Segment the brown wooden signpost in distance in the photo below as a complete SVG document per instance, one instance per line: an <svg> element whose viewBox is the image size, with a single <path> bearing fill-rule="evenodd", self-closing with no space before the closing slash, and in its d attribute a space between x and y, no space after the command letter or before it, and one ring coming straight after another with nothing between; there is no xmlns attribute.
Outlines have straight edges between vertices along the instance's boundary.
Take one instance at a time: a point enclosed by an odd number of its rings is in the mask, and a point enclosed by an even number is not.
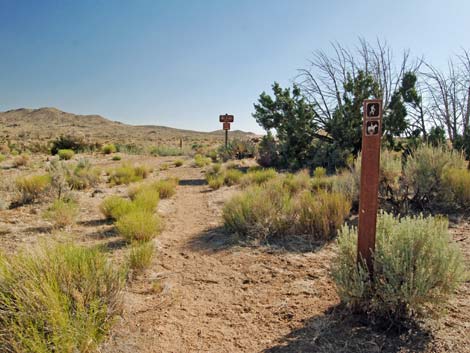
<svg viewBox="0 0 470 353"><path fill-rule="evenodd" d="M362 150L359 213L358 238L358 261L365 261L370 274L373 275L373 260L372 256L375 249L376 228L378 207L379 166L382 123L382 99L372 99L370 100L364 100L363 105L364 114L362 134Z"/></svg>
<svg viewBox="0 0 470 353"><path fill-rule="evenodd" d="M234 120L234 116L232 115L226 114L224 115L219 115L219 122L222 122L223 124L223 129L225 132L225 148L227 148L228 142L228 132L230 129L230 122L231 124Z"/></svg>

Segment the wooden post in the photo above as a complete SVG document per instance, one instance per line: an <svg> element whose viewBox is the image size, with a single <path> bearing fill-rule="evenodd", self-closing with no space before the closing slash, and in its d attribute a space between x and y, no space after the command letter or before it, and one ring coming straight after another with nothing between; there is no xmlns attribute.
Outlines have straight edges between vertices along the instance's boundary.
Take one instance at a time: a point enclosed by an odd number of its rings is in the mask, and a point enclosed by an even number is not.
<svg viewBox="0 0 470 353"><path fill-rule="evenodd" d="M228 146L228 130L225 130L225 148L229 147Z"/></svg>
<svg viewBox="0 0 470 353"><path fill-rule="evenodd" d="M380 149L382 125L382 100L377 99L365 100L363 104L364 114L362 134L362 149L361 172L359 209L358 242L358 250L357 257L360 262L365 261L370 274L373 275L373 260L372 256L375 249L376 228L378 207L379 166L380 164Z"/></svg>

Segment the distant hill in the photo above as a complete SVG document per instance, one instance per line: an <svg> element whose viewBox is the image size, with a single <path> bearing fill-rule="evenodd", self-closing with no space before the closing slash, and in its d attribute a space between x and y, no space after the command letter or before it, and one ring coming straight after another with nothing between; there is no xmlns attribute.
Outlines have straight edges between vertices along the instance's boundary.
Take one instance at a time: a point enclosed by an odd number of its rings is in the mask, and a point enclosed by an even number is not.
<svg viewBox="0 0 470 353"><path fill-rule="evenodd" d="M143 125L131 125L107 119L99 115L79 115L62 111L54 108L27 109L23 108L0 112L0 138L5 139L27 141L41 141L53 139L61 135L80 135L90 141L103 142L112 142L146 144L155 144L178 140L181 138L187 141L201 140L212 141L223 138L223 129L211 132L202 132L172 128L163 126ZM230 137L247 138L257 136L250 132L236 130L230 132Z"/></svg>

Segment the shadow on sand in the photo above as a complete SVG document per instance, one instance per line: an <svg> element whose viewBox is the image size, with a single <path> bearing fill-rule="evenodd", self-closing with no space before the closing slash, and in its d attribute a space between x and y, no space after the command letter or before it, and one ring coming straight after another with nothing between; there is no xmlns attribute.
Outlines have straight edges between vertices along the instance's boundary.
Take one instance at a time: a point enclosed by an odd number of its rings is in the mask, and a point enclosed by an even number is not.
<svg viewBox="0 0 470 353"><path fill-rule="evenodd" d="M303 327L294 330L278 341L276 345L263 351L263 353L374 353L423 352L428 348L432 337L430 332L415 325L401 331L389 329L385 330L381 328L368 325L364 317L352 314L341 306L334 306L321 315L313 317L305 321Z"/></svg>
<svg viewBox="0 0 470 353"><path fill-rule="evenodd" d="M195 236L188 241L187 246L190 250L201 252L215 252L225 250L236 246L263 249L268 252L291 252L296 253L315 252L320 250L329 242L314 242L308 241L304 236L291 236L273 241L269 242L265 241L260 243L259 241L243 239L236 234L232 233L224 228L223 225L215 228L211 228Z"/></svg>
<svg viewBox="0 0 470 353"><path fill-rule="evenodd" d="M207 183L205 179L181 179L183 180L179 180L178 184L181 186L198 186L207 185Z"/></svg>

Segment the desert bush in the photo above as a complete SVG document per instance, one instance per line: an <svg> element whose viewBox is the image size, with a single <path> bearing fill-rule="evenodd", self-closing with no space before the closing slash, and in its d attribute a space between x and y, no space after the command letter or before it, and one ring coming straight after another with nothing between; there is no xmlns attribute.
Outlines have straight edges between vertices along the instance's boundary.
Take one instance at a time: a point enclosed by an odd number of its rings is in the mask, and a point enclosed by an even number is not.
<svg viewBox="0 0 470 353"><path fill-rule="evenodd" d="M255 156L256 152L256 145L252 141L248 140L244 140L235 138L228 142L227 147L221 146L218 151L218 154L223 161L226 161L230 159L237 159L250 158Z"/></svg>
<svg viewBox="0 0 470 353"><path fill-rule="evenodd" d="M350 212L351 207L351 203L343 194L329 192L321 190L317 193L312 193L308 190L301 193L295 207L295 213L299 215L295 223L295 233L309 235L312 240L328 240L332 238L336 235L339 228L344 222Z"/></svg>
<svg viewBox="0 0 470 353"><path fill-rule="evenodd" d="M136 242L132 244L129 254L128 260L129 268L135 271L140 271L150 266L153 256L155 249L154 243L151 240L146 242Z"/></svg>
<svg viewBox="0 0 470 353"><path fill-rule="evenodd" d="M303 190L310 190L312 186L312 180L307 170L303 170L294 174L288 173L283 177L282 181L284 186L288 189L291 194L294 194Z"/></svg>
<svg viewBox="0 0 470 353"><path fill-rule="evenodd" d="M136 205L130 200L114 195L112 195L103 200L103 201L100 205L100 210L105 217L109 219L119 220L123 215L127 214L136 209Z"/></svg>
<svg viewBox="0 0 470 353"><path fill-rule="evenodd" d="M120 235L121 235L129 241L148 241L155 237L161 231L161 221L158 216L151 212L140 210L134 210L122 216L117 222L116 227Z"/></svg>
<svg viewBox="0 0 470 353"><path fill-rule="evenodd" d="M151 169L148 166L144 165L136 165L138 166L134 166L134 173L139 180L147 178L150 173L151 173Z"/></svg>
<svg viewBox="0 0 470 353"><path fill-rule="evenodd" d="M338 228L344 221L349 214L350 208L350 203L343 195L324 191L312 194L309 190L305 190L299 194L293 194L289 188L285 187L281 178L262 185L253 185L240 194L235 196L224 205L223 216L226 228L244 237L264 241L270 238L282 238L292 235L301 235L311 240L322 240L329 239L335 235Z"/></svg>
<svg viewBox="0 0 470 353"><path fill-rule="evenodd" d="M4 154L0 153L0 163L4 162L6 160L6 156Z"/></svg>
<svg viewBox="0 0 470 353"><path fill-rule="evenodd" d="M25 154L20 154L22 155L17 155L13 160L13 166L17 168L20 167L28 165L30 159L29 155Z"/></svg>
<svg viewBox="0 0 470 353"><path fill-rule="evenodd" d="M316 177L312 178L312 180L311 184L312 190L318 191L319 190L326 190L331 191L333 187L334 179L334 177L322 176L324 177Z"/></svg>
<svg viewBox="0 0 470 353"><path fill-rule="evenodd" d="M355 310L360 310L369 314L390 320L394 320L426 315L442 308L446 301L463 278L464 272L464 264L458 249L451 241L448 231L448 222L442 218L407 217L399 219L387 214L381 214L378 219L376 245L373 258L374 274L371 280L364 263L358 265L356 256L357 252L357 228L345 226L341 230L338 240L338 253L334 261L333 276L341 299Z"/></svg>
<svg viewBox="0 0 470 353"><path fill-rule="evenodd" d="M119 161L123 158L119 155L114 155L112 158L113 161Z"/></svg>
<svg viewBox="0 0 470 353"><path fill-rule="evenodd" d="M162 163L159 168L160 171L164 171L169 169L169 167L170 167L168 163Z"/></svg>
<svg viewBox="0 0 470 353"><path fill-rule="evenodd" d="M270 187L254 185L241 194L236 195L225 204L223 210L223 217L225 226L228 230L236 233L245 238L255 239L261 241L266 241L269 237L273 237L286 235L294 222L291 210L293 206L291 198L288 192L281 186L277 183L269 186Z"/></svg>
<svg viewBox="0 0 470 353"><path fill-rule="evenodd" d="M56 155L59 150L65 149L69 149L75 152L82 152L86 150L93 149L94 147L93 145L86 142L83 136L78 136L68 135L66 136L62 135L52 142L51 151L51 155Z"/></svg>
<svg viewBox="0 0 470 353"><path fill-rule="evenodd" d="M37 200L41 197L45 195L51 183L51 178L49 174L42 175L34 175L22 177L17 178L15 182L18 191L20 195L20 203L26 203L33 202Z"/></svg>
<svg viewBox="0 0 470 353"><path fill-rule="evenodd" d="M111 143L112 144L106 144L102 146L102 152L105 154L109 154L116 153L117 151L117 149L115 145Z"/></svg>
<svg viewBox="0 0 470 353"><path fill-rule="evenodd" d="M82 190L87 188L91 186L95 186L99 183L101 171L98 169L93 167L91 163L87 159L83 159L78 162L76 166L72 170L67 172L67 181L71 189L76 190Z"/></svg>
<svg viewBox="0 0 470 353"><path fill-rule="evenodd" d="M206 180L210 188L211 188L214 190L216 190L223 186L225 180L224 175L218 174L207 174L206 176Z"/></svg>
<svg viewBox="0 0 470 353"><path fill-rule="evenodd" d="M72 200L68 200L58 199L53 202L47 209L44 213L44 218L52 222L55 228L63 228L70 225L74 224L78 215L78 204Z"/></svg>
<svg viewBox="0 0 470 353"><path fill-rule="evenodd" d="M317 178L322 178L326 176L326 169L322 167L316 167L314 171L313 176Z"/></svg>
<svg viewBox="0 0 470 353"><path fill-rule="evenodd" d="M142 210L149 212L154 212L157 207L160 197L159 191L157 189L150 187L144 187L133 196L133 203L137 209Z"/></svg>
<svg viewBox="0 0 470 353"><path fill-rule="evenodd" d="M168 146L164 145L160 145L155 147L154 147L150 150L150 154L153 156L180 156L184 154L182 149L178 147Z"/></svg>
<svg viewBox="0 0 470 353"><path fill-rule="evenodd" d="M238 184L243 176L243 174L240 170L236 169L229 169L225 171L224 176L224 184L228 186L232 186L233 185Z"/></svg>
<svg viewBox="0 0 470 353"><path fill-rule="evenodd" d="M113 185L130 184L128 183L139 181L147 177L149 173L149 168L145 166L133 166L129 164L122 164L122 165L110 171L109 182Z"/></svg>
<svg viewBox="0 0 470 353"><path fill-rule="evenodd" d="M194 157L194 164L198 167L203 167L210 164L211 163L211 159L207 157L205 157L199 154L196 154Z"/></svg>
<svg viewBox="0 0 470 353"><path fill-rule="evenodd" d="M455 201L461 208L466 209L470 208L470 171L465 169L450 168L450 169L444 171L443 179L443 183L448 186L453 194L453 198Z"/></svg>
<svg viewBox="0 0 470 353"><path fill-rule="evenodd" d="M166 178L168 179L164 179L151 183L151 187L156 190L159 194L161 199L164 199L172 197L176 192L176 187L178 184L178 179L174 178Z"/></svg>
<svg viewBox="0 0 470 353"><path fill-rule="evenodd" d="M408 158L404 170L404 176L412 198L412 202L418 207L432 210L447 209L453 207L453 197L451 188L443 180L446 169L454 168L459 169L465 169L466 163L462 154L440 147L434 147L426 145L422 145L417 149Z"/></svg>
<svg viewBox="0 0 470 353"><path fill-rule="evenodd" d="M42 245L26 252L24 251L12 256L0 256L0 306L2 314L0 318L0 351L5 352L33 352L38 353L61 352L92 352L96 350L110 327L114 317L120 312L121 294L124 283L124 271L112 265L102 253L95 248L88 248L67 244L59 245Z"/></svg>
<svg viewBox="0 0 470 353"><path fill-rule="evenodd" d="M222 166L220 163L215 163L211 165L207 172L207 173L212 174L217 174L221 172Z"/></svg>
<svg viewBox="0 0 470 353"><path fill-rule="evenodd" d="M64 160L68 160L72 159L75 154L73 150L69 149L60 149L58 152L59 159Z"/></svg>
<svg viewBox="0 0 470 353"><path fill-rule="evenodd" d="M244 186L255 184L260 185L276 177L277 176L277 172L273 169L269 168L270 169L259 169L249 170L246 175L244 175L240 183Z"/></svg>
<svg viewBox="0 0 470 353"><path fill-rule="evenodd" d="M179 167L183 165L184 163L184 161L179 159L177 160L175 160L174 163L175 167Z"/></svg>
<svg viewBox="0 0 470 353"><path fill-rule="evenodd" d="M360 182L359 175L348 170L341 170L337 175L333 176L332 181L332 191L344 195L354 205L358 205L359 200L359 196Z"/></svg>
<svg viewBox="0 0 470 353"><path fill-rule="evenodd" d="M273 135L269 131L268 134L262 137L258 150L258 156L257 160L260 165L264 167L277 167L280 163L279 147Z"/></svg>

